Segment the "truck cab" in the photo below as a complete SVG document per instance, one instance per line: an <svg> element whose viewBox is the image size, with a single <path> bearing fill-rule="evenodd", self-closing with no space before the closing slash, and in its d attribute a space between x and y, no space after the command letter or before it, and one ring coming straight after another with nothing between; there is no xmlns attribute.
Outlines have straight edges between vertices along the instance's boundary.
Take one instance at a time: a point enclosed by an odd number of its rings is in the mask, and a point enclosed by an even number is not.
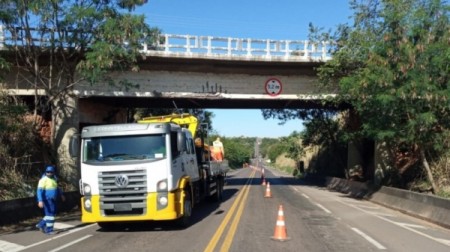
<svg viewBox="0 0 450 252"><path fill-rule="evenodd" d="M144 120L137 123L101 125L84 127L80 135L72 140L70 151L72 156L79 158L81 175L80 186L82 213L82 222L89 223L97 222L101 227L106 227L112 223L149 220L175 220L183 226L189 225L191 214L195 204L206 198L221 199L225 176L228 168L223 165L203 160L205 147L199 147L195 142L192 125L198 126L196 117L189 117L187 123L184 117L178 117L170 121L158 119L158 121Z"/></svg>

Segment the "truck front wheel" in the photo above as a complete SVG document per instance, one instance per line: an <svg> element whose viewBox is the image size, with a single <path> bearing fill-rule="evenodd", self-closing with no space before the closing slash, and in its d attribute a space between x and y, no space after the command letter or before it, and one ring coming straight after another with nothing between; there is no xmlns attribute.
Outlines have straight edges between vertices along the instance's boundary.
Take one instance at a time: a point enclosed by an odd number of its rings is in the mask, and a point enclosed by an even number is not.
<svg viewBox="0 0 450 252"><path fill-rule="evenodd" d="M191 222L192 210L193 209L192 204L192 198L189 189L185 189L184 192L183 211L183 216L178 219L177 221L177 225L181 227L185 228L189 226Z"/></svg>

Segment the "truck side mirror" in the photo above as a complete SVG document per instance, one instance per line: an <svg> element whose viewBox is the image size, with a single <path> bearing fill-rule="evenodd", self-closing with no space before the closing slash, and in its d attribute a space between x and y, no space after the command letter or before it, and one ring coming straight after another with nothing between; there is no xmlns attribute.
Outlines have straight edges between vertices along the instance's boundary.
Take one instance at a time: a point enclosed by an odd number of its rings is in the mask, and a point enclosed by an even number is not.
<svg viewBox="0 0 450 252"><path fill-rule="evenodd" d="M177 138L177 148L179 152L182 152L186 150L186 137L185 133L181 130L182 131L178 131Z"/></svg>
<svg viewBox="0 0 450 252"><path fill-rule="evenodd" d="M80 135L78 134L73 134L75 135L71 136L69 144L69 153L72 158L80 157L79 156L80 148Z"/></svg>

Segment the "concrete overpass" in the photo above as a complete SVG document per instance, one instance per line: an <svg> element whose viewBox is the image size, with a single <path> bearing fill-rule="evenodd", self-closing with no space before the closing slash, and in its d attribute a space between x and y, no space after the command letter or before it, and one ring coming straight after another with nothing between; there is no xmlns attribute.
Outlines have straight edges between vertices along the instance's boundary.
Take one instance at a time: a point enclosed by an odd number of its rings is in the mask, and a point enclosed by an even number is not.
<svg viewBox="0 0 450 252"><path fill-rule="evenodd" d="M74 86L74 92L80 103L97 103L122 107L173 107L174 103L180 108L308 108L324 106L319 102L326 94L322 94L317 88L316 68L331 58L329 52L330 43L313 43L306 41L272 40L251 39L165 34L163 39L156 39L164 44L143 45L139 72L111 73L113 80L130 83L139 87L133 89L109 86L105 83L93 86L84 83ZM13 94L34 96L34 88L25 80L11 76L6 80L6 85ZM0 50L5 50L9 44L21 43L0 26Z"/></svg>
<svg viewBox="0 0 450 252"><path fill-rule="evenodd" d="M181 108L305 108L321 106L318 102L322 97L316 87L317 78L315 68L330 58L328 52L329 44L323 43L316 45L311 44L307 41L285 41L263 40L182 35L163 35L165 43L151 47L145 46L141 53L145 56L140 63L140 71L136 73L117 73L112 75L115 80L124 80L139 85L139 89L124 91L110 88L104 85L93 89L87 86L79 86L76 91L80 99L85 101L92 100L107 104L126 105L136 107L173 107L175 102ZM266 90L272 80L280 86L280 90Z"/></svg>

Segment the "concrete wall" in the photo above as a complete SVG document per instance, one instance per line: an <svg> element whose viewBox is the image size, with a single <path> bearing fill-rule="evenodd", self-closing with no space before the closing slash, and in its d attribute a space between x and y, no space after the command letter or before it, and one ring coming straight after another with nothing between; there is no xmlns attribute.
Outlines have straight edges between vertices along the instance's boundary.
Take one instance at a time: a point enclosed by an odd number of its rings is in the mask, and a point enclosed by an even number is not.
<svg viewBox="0 0 450 252"><path fill-rule="evenodd" d="M347 180L338 178L328 177L325 184L330 189L349 194L353 197L364 198L373 202L418 218L420 218L444 227L450 228L450 200L434 196L390 187L385 187L377 188L370 184Z"/></svg>
<svg viewBox="0 0 450 252"><path fill-rule="evenodd" d="M37 202L35 197L31 197L29 198L25 198L6 201L0 201L0 225L7 225L17 223L21 221L35 217L43 217L43 210L37 206ZM75 209L79 209L80 205L80 194L77 190L76 192L68 192L64 194L66 199L66 202L59 202L58 207L58 213L70 211Z"/></svg>

